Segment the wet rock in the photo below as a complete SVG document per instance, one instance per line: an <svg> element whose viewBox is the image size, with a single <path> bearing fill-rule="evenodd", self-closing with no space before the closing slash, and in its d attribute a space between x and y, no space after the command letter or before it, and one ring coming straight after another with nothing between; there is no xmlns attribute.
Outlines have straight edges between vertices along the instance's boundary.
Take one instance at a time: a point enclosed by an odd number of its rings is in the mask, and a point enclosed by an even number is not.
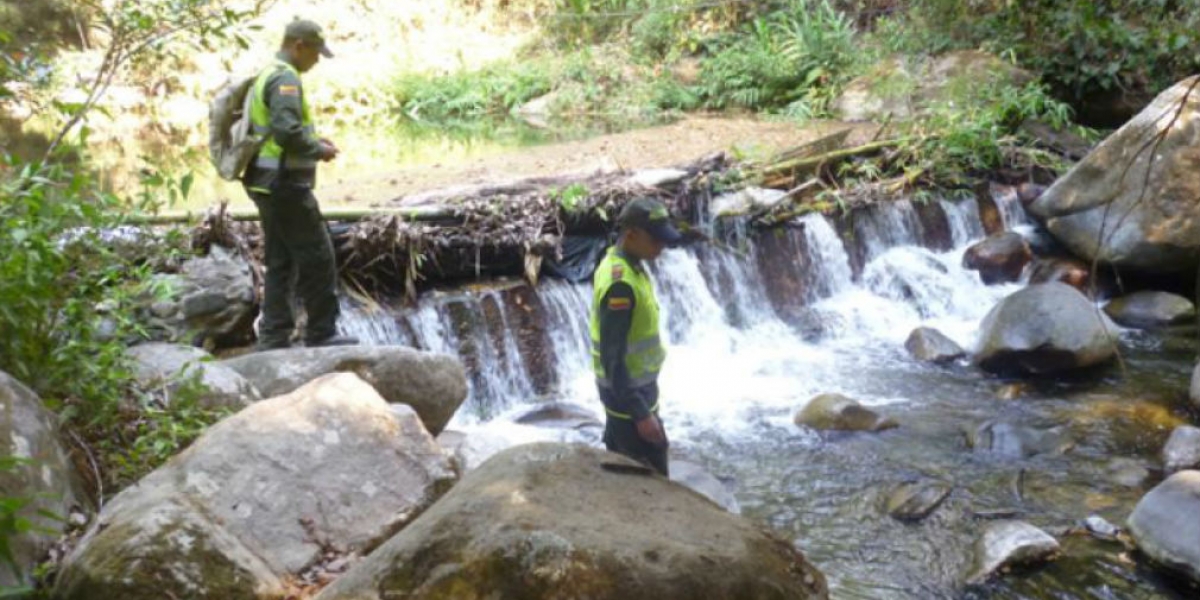
<svg viewBox="0 0 1200 600"><path fill-rule="evenodd" d="M984 370L1002 374L1043 374L1098 365L1111 360L1116 354L1117 327L1079 291L1063 283L1046 283L1027 287L1002 300L984 319L980 328L979 345L973 361Z"/></svg>
<svg viewBox="0 0 1200 600"><path fill-rule="evenodd" d="M914 330L905 342L905 347L912 356L922 361L945 364L966 356L966 351L955 342L936 329L925 327L921 327Z"/></svg>
<svg viewBox="0 0 1200 600"><path fill-rule="evenodd" d="M1035 565L1054 559L1060 551L1060 546L1056 539L1040 529L1022 521L999 521L989 524L976 544L976 554L975 569L968 579L968 584L978 584L984 582L1000 571L1013 567Z"/></svg>
<svg viewBox="0 0 1200 600"><path fill-rule="evenodd" d="M989 421L967 432L967 444L974 452L986 452L1014 458L1025 458L1040 454L1061 454L1069 450L1074 444L1061 428L1047 429L1039 429L1003 422Z"/></svg>
<svg viewBox="0 0 1200 600"><path fill-rule="evenodd" d="M1194 141L1200 133L1200 97L1193 93L1183 102L1195 78L1187 78L1159 95L1152 104L1110 136L1030 206L1031 211L1046 220L1049 230L1079 257L1089 261L1097 258L1120 268L1149 273L1194 273L1200 256L1200 204L1194 200L1200 196L1200 172L1193 167L1200 152ZM1154 142L1155 152L1141 150Z"/></svg>
<svg viewBox="0 0 1200 600"><path fill-rule="evenodd" d="M1176 473L1148 493L1138 504L1128 520L1128 528L1139 549L1153 560L1169 569L1181 573L1200 583L1200 520L1195 516L1200 514L1200 471L1188 470Z"/></svg>
<svg viewBox="0 0 1200 600"><path fill-rule="evenodd" d="M402 597L414 600L445 598L589 598L593 600L660 600L668 598L742 599L827 599L826 579L788 542L777 539L754 524L729 513L691 491L659 477L603 468L602 464L637 465L626 458L582 445L532 444L506 450L480 466L423 515L318 595L317 600Z"/></svg>
<svg viewBox="0 0 1200 600"><path fill-rule="evenodd" d="M562 402L548 402L531 408L516 416L513 420L519 424L568 429L576 429L584 427L603 427L603 423L599 419L595 412L579 405Z"/></svg>
<svg viewBox="0 0 1200 600"><path fill-rule="evenodd" d="M909 482L901 485L891 493L887 500L886 509L889 515L899 520L908 521L919 521L930 515L948 497L952 490L951 486L938 482Z"/></svg>
<svg viewBox="0 0 1200 600"><path fill-rule="evenodd" d="M891 419L883 417L864 407L854 399L838 394L824 394L813 398L794 418L794 423L799 426L804 426L819 430L854 431L879 431L899 427L898 423Z"/></svg>
<svg viewBox="0 0 1200 600"><path fill-rule="evenodd" d="M834 101L834 110L839 118L849 121L881 121L887 118L903 120L919 115L931 105L951 99L964 88L1000 84L1019 86L1030 80L1031 75L992 55L983 52L970 50L950 52L927 61L901 58L889 58L876 65L865 75L850 82L840 97Z"/></svg>
<svg viewBox="0 0 1200 600"><path fill-rule="evenodd" d="M978 271L982 280L987 285L1019 281L1024 269L1033 259L1032 251L1022 235L1012 232L1005 232L991 236L967 249L963 257L963 265L966 269Z"/></svg>
<svg viewBox="0 0 1200 600"><path fill-rule="evenodd" d="M670 460L670 479L687 487L704 496L729 512L735 514L740 514L740 506L733 493L727 485L697 464L680 460Z"/></svg>
<svg viewBox="0 0 1200 600"><path fill-rule="evenodd" d="M1200 364L1197 364L1193 371L1189 391L1189 398L1194 408L1200 409Z"/></svg>
<svg viewBox="0 0 1200 600"><path fill-rule="evenodd" d="M133 360L134 374L139 384L148 389L165 389L165 401L169 404L184 394L194 395L194 399L201 406L212 409L226 408L239 409L261 399L258 390L241 375L228 367L215 362L212 355L198 348L164 343L148 343L129 348L128 355Z"/></svg>
<svg viewBox="0 0 1200 600"><path fill-rule="evenodd" d="M1089 265L1076 259L1062 258L1037 259L1032 269L1029 282L1035 284L1054 282L1060 282L1071 286L1082 292L1086 292L1090 284L1091 278Z"/></svg>
<svg viewBox="0 0 1200 600"><path fill-rule="evenodd" d="M1137 460L1126 458L1115 458L1109 462L1106 468L1107 474L1110 480L1120 486L1132 488L1140 488L1149 478L1151 474L1148 468Z"/></svg>
<svg viewBox="0 0 1200 600"><path fill-rule="evenodd" d="M628 183L638 186L649 188L667 187L679 183L688 176L688 172L678 169L649 169L636 172L627 179Z"/></svg>
<svg viewBox="0 0 1200 600"><path fill-rule="evenodd" d="M239 373L256 386L263 395L274 396L288 393L325 374L337 372L353 372L374 387L388 402L409 405L419 414L427 429L435 435L442 430L465 399L467 392L465 373L461 364L451 356L418 351L408 348L392 346L351 346L327 348L302 348L261 352L219 362Z"/></svg>
<svg viewBox="0 0 1200 600"><path fill-rule="evenodd" d="M104 598L282 598L281 582L320 560L328 546L347 553L362 552L387 539L433 502L454 482L450 463L411 409L387 404L374 389L353 374L341 373L319 378L291 394L259 402L210 428L187 450L111 500L65 563L54 596L66 600Z"/></svg>
<svg viewBox="0 0 1200 600"><path fill-rule="evenodd" d="M1085 529L1094 537L1100 539L1109 541L1116 540L1121 532L1120 528L1099 516L1095 515L1090 515L1084 522Z"/></svg>
<svg viewBox="0 0 1200 600"><path fill-rule="evenodd" d="M1187 469L1200 469L1200 428L1185 425L1177 427L1172 433L1163 450L1163 458L1165 473L1170 474Z"/></svg>
<svg viewBox="0 0 1200 600"><path fill-rule="evenodd" d="M249 262L219 246L213 246L208 256L193 259L185 262L178 274L165 274L156 276L157 283L170 290L167 299L149 299L141 317L155 340L219 347L229 347L247 343L254 338L253 324L257 311L254 283Z"/></svg>
<svg viewBox="0 0 1200 600"><path fill-rule="evenodd" d="M768 211L787 199L788 195L785 191L753 187L749 187L737 191L724 194L713 199L710 205L710 209L715 217L719 218L753 214Z"/></svg>
<svg viewBox="0 0 1200 600"><path fill-rule="evenodd" d="M4 372L0 370L0 456L23 461L9 469L0 469L0 495L8 499L25 498L31 503L17 512L17 516L29 520L36 528L13 534L6 528L4 533L15 567L21 572L20 581L7 564L0 561L0 588L11 587L30 583L33 567L56 540L73 506L81 506L83 496L78 491L77 478L67 453L59 442L56 416L44 408L41 401L33 391ZM38 512L45 511L58 517L53 520Z"/></svg>
<svg viewBox="0 0 1200 600"><path fill-rule="evenodd" d="M1170 326L1193 321L1196 315L1195 305L1189 300L1181 296L1165 292L1146 291L1134 293L1111 301L1104 307L1104 311L1118 324L1128 327L1147 329Z"/></svg>
<svg viewBox="0 0 1200 600"><path fill-rule="evenodd" d="M1009 401L1018 399L1024 396L1028 391L1028 386L1022 383L1010 383L1001 386L996 392L996 398L1000 400Z"/></svg>

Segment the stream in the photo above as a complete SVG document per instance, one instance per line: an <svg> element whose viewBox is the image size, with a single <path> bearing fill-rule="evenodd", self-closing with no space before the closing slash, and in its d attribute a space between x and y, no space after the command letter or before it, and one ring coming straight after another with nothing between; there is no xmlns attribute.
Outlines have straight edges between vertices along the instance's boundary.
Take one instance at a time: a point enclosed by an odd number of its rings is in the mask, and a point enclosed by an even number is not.
<svg viewBox="0 0 1200 600"><path fill-rule="evenodd" d="M1186 420L1186 393L1195 349L1192 329L1154 333L1125 330L1122 335L1123 364L1064 378L1014 382L986 375L965 362L939 367L914 360L903 347L915 327L933 326L970 349L984 314L1021 285L986 286L960 263L963 249L984 236L975 200L940 200L932 207L900 201L877 204L848 223L812 214L776 231L770 252L793 247L803 256L765 258L758 238L746 238L745 255L705 248L670 250L652 267L671 346L661 380L663 416L672 444L672 457L699 463L731 488L744 514L790 539L827 575L834 599L1182 599L1190 593L1129 558L1121 545L1067 532L1091 514L1121 526L1139 498L1161 478L1158 454L1172 428ZM590 370L587 334L590 287L549 279L534 289L516 282L426 293L414 308L387 304L372 310L348 304L343 329L373 344L401 344L460 356L468 368L471 394L448 428L467 434L462 451L472 467L505 447L543 439L601 444L597 427L557 428L516 423L517 417L539 403L561 400L602 416ZM969 589L961 585L972 566L974 542L990 517L1014 515L1057 536L1065 554L1056 562ZM792 418L815 394L840 392L901 423L898 429L875 434L816 432L794 426ZM1069 451L1021 457L971 452L963 434L988 421L1061 431L1072 443ZM914 524L895 521L881 508L892 488L909 480L934 480L954 486L950 498L927 519ZM1034 228L1013 195L1000 195L999 207L1007 228L1028 232ZM948 239L942 251L930 248L929 210L940 214ZM781 280L803 282L802 295L779 289Z"/></svg>

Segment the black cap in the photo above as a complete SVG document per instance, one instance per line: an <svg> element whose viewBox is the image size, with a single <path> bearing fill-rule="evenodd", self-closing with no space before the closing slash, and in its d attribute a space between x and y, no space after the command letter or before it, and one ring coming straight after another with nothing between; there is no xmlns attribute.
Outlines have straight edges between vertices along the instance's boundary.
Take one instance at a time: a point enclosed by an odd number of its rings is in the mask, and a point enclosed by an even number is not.
<svg viewBox="0 0 1200 600"><path fill-rule="evenodd" d="M329 49L323 36L322 29L319 25L312 21L303 19L296 19L287 25L285 32L285 39L300 40L318 48L321 55L327 58L332 58L334 55Z"/></svg>
<svg viewBox="0 0 1200 600"><path fill-rule="evenodd" d="M683 237L677 229L671 224L668 210L662 203L651 198L638 198L627 203L621 211L617 220L618 225L622 227L635 227L643 230L659 241L669 246L674 246L681 242Z"/></svg>

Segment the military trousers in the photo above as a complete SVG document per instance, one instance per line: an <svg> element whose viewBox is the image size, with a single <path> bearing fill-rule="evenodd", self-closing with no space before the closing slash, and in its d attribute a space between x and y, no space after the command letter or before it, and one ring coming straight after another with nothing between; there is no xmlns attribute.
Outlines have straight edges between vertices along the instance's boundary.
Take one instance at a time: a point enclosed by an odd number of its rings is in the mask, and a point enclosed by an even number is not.
<svg viewBox="0 0 1200 600"><path fill-rule="evenodd" d="M315 197L308 186L284 184L273 186L272 193L248 192L258 209L264 237L265 267L264 295L259 333L259 345L287 345L296 326L292 306L293 293L297 296L306 313L305 341L310 342L322 340L337 334L336 324L339 308L336 292L336 262L331 238Z"/></svg>
<svg viewBox="0 0 1200 600"><path fill-rule="evenodd" d="M603 438L606 448L610 451L632 458L653 468L664 476L669 476L668 455L668 443L661 446L649 442L641 437L633 420L608 415Z"/></svg>

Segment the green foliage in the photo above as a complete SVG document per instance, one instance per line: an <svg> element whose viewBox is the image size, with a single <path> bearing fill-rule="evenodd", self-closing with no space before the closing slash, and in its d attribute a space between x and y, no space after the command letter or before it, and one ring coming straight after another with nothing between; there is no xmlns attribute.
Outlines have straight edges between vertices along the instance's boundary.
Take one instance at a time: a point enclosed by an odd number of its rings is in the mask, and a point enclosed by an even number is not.
<svg viewBox="0 0 1200 600"><path fill-rule="evenodd" d="M15 580L21 581L30 573L24 573L16 561L12 545L13 541L16 537L31 533L53 534L54 531L39 525L29 518L31 513L47 521L61 521L63 517L46 510L32 508L36 498L0 495L0 568L10 573ZM0 474L11 473L30 464L30 460L9 456L0 456ZM16 598L26 597L34 591L30 586L22 585L12 588L0 586L0 598Z"/></svg>
<svg viewBox="0 0 1200 600"><path fill-rule="evenodd" d="M504 114L527 101L550 91L552 80L544 65L524 62L496 63L474 72L458 72L440 77L423 74L410 74L399 77L395 85L395 102L397 107L414 120L443 121L457 119L468 119Z"/></svg>
<svg viewBox="0 0 1200 600"><path fill-rule="evenodd" d="M854 26L850 18L827 0L790 0L785 9L754 19L742 34L728 36L721 49L704 61L699 93L705 105L715 108L738 107L757 110L785 107L799 102L791 112L811 117L821 113L840 83L848 77L848 70L856 55Z"/></svg>
<svg viewBox="0 0 1200 600"><path fill-rule="evenodd" d="M1200 55L1193 51L1200 22L1200 5L1194 0L1022 0L958 2L951 0L917 0L899 17L881 25L882 34L875 39L890 41L893 50L937 52L945 49L983 47L999 53L1011 53L1021 65L1038 73L1062 96L1075 101L1114 90L1154 92L1200 69Z"/></svg>

